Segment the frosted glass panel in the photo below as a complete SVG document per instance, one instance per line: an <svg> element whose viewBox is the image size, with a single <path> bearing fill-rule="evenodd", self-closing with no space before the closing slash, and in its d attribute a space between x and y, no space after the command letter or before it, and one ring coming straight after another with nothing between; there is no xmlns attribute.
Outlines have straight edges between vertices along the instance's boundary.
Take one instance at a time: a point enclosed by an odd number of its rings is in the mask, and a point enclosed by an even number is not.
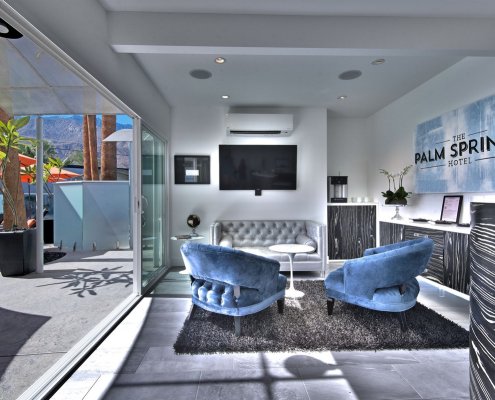
<svg viewBox="0 0 495 400"><path fill-rule="evenodd" d="M0 41L0 88L21 87L42 87L46 85L44 83L33 70L15 50L12 46L10 46L8 41Z"/></svg>
<svg viewBox="0 0 495 400"><path fill-rule="evenodd" d="M73 114L54 94L51 89L13 89L12 90L0 89L0 103L2 107L7 113L17 115L35 115L39 114L44 115Z"/></svg>
<svg viewBox="0 0 495 400"><path fill-rule="evenodd" d="M115 249L117 240L121 248L129 248L129 186L128 182L87 182L83 184L83 209L84 213L83 224L83 249L92 250L93 242L98 250L105 249Z"/></svg>
<svg viewBox="0 0 495 400"><path fill-rule="evenodd" d="M88 182L81 181L79 182L63 182L54 184L55 201L54 208L54 240L56 245L62 240L63 248L71 248L75 241L77 249L92 250L95 242L97 250L108 250L115 249L118 241L120 248L129 248L129 182L101 181Z"/></svg>
<svg viewBox="0 0 495 400"><path fill-rule="evenodd" d="M31 65L43 78L50 86L86 86L86 84L77 76L32 42L24 36L23 38L10 41L11 45L15 47L26 59Z"/></svg>
<svg viewBox="0 0 495 400"><path fill-rule="evenodd" d="M54 184L54 243L58 245L61 239L63 242L63 247L72 249L73 243L76 243L76 247L82 249L83 234L82 223L83 212L82 189L82 184L61 184Z"/></svg>
<svg viewBox="0 0 495 400"><path fill-rule="evenodd" d="M11 40L0 38L0 106L10 115L68 115L101 114L122 114L121 110L114 105L70 70L27 38L23 38Z"/></svg>
<svg viewBox="0 0 495 400"><path fill-rule="evenodd" d="M85 110L85 114L116 114L121 113L121 111L98 93L91 88L86 87L84 88L57 88L53 90L57 95L69 109L73 114L77 114L79 110Z"/></svg>

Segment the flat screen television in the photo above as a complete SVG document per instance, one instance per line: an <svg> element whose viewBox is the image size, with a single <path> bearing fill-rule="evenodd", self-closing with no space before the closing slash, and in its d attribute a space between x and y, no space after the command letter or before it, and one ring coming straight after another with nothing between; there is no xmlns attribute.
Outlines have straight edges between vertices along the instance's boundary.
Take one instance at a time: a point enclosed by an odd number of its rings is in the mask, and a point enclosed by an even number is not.
<svg viewBox="0 0 495 400"><path fill-rule="evenodd" d="M296 190L297 164L297 145L219 145L220 190Z"/></svg>

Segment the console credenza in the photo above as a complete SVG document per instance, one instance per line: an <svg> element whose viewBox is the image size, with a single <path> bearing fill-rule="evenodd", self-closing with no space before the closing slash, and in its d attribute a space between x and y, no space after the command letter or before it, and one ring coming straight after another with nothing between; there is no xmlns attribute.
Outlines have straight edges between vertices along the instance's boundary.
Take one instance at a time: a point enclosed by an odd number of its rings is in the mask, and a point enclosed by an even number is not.
<svg viewBox="0 0 495 400"><path fill-rule="evenodd" d="M327 207L328 251L328 256L330 260L344 260L362 257L364 250L377 246L377 204L369 203L329 203Z"/></svg>
<svg viewBox="0 0 495 400"><path fill-rule="evenodd" d="M434 250L426 271L421 275L435 282L463 293L469 294L470 288L470 260L469 237L470 228L460 228L455 226L412 223L403 221L397 222L380 221L380 246L423 237L431 238L435 243Z"/></svg>

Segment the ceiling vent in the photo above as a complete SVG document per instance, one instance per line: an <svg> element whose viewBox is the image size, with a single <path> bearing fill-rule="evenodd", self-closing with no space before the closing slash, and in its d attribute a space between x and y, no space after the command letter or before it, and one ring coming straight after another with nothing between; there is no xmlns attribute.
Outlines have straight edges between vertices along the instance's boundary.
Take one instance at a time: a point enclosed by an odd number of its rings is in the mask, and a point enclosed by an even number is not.
<svg viewBox="0 0 495 400"><path fill-rule="evenodd" d="M226 115L226 130L228 136L259 137L259 136L268 137L286 137L291 135L293 130L293 114L233 114L231 113Z"/></svg>

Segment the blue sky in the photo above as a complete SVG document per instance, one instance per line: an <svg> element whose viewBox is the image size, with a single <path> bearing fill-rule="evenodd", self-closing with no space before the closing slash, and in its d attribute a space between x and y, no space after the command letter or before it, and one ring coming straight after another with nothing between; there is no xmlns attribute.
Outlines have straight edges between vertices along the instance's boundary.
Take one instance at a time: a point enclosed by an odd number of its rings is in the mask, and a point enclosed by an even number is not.
<svg viewBox="0 0 495 400"><path fill-rule="evenodd" d="M124 124L131 124L132 126L132 118L126 115L117 115L117 123ZM73 116L71 115L44 115L46 116L42 116L48 118L52 117L69 118ZM101 115L97 115L97 119L101 119Z"/></svg>

